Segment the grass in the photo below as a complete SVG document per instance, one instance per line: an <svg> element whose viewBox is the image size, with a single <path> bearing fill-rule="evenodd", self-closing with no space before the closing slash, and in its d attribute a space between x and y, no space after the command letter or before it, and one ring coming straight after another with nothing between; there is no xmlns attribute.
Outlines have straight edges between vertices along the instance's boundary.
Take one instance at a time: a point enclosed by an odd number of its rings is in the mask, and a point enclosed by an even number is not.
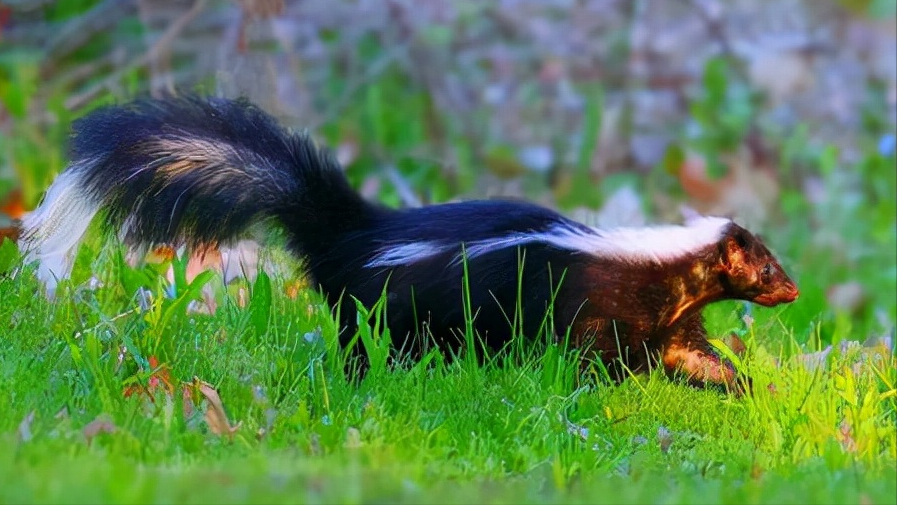
<svg viewBox="0 0 897 505"><path fill-rule="evenodd" d="M817 369L807 366L793 328L783 324L782 309L756 309L749 329L739 322L740 303L718 304L707 310L709 329L718 336L728 328L739 328L751 351L743 365L761 386L752 397L740 398L669 381L659 371L632 377L619 386L579 374L570 354L554 346L525 348L521 359L496 360L483 366L465 358L446 364L435 351L421 362L391 368L385 359L374 359L372 371L357 383L345 379L334 321L318 293L304 288L294 299L284 295L291 276L260 277L248 290L246 307L238 306L232 285L215 315L189 313L185 308L202 281L169 287L157 267L128 268L112 246L101 247L96 236L79 253L73 282L63 287L55 304L33 294L40 288L28 271L0 279L0 321L4 322L0 344L0 441L9 449L0 456L0 502L145 502L472 503L647 503L893 503L895 494L897 364L891 352L849 348L831 352ZM210 404L193 398L194 411L164 392L163 382L191 384L195 376L215 387L231 424L241 423L231 438L201 416ZM155 302L143 310L127 289L137 278L154 287ZM380 358L388 352L382 332L367 327L358 340ZM98 288L86 282L93 271L104 283ZM128 387L143 387L149 394L123 394Z"/></svg>
<svg viewBox="0 0 897 505"><path fill-rule="evenodd" d="M373 353L373 369L358 383L343 375L344 351L336 344L336 323L319 295L306 288L288 297L297 280L290 275L262 277L253 284L220 289L224 300L214 316L187 312L204 282L221 283L214 275L169 285L158 267L126 268L120 249L94 234L80 250L73 278L52 304L36 293L41 289L28 268L12 276L21 260L11 243L0 246L0 447L0 503L46 502L323 503L894 503L897 499L897 364L892 347L843 346L879 335L893 338L897 309L897 238L894 157L868 153L857 163L842 167L834 147L815 148L801 129L782 138L782 191L774 229L763 231L801 287L801 298L787 308L749 307L752 324L745 324L745 305L719 302L704 311L711 337L737 331L750 349L741 365L760 387L749 398L693 389L653 371L611 386L598 371L581 375L571 354L556 346L515 346L520 359L490 361L484 366L466 358L448 363L435 351L419 362L389 366L388 340L373 311L355 341ZM418 193L440 202L475 186L482 167L472 135L447 118L428 122L432 99L396 74L386 72L319 130L332 146L357 136L360 154L347 173L356 185L392 162ZM39 81L36 54L0 59L0 67L11 76L0 97L14 120L3 157L31 205L64 163L63 149L74 113L63 106L64 89L50 103L56 122L47 130L28 119ZM727 68L711 60L702 83L705 92L690 107L703 133L671 147L673 161L689 146L713 160L743 139L752 110L743 93L731 93ZM613 176L594 182L587 169L602 123L603 87L586 92L587 105L570 188L555 195L562 209L599 202ZM866 300L855 313L829 304L826 289L849 280L860 284ZM459 162L452 179L418 149L445 128L445 149ZM659 170L635 181L637 192L683 198L674 178ZM325 103L338 103L346 78L335 71L333 85L323 87ZM800 182L807 177L823 184L823 196L810 204ZM378 197L390 206L400 202L397 189L385 184ZM224 407L216 409L198 380L211 384ZM507 161L492 140L481 145L499 161ZM134 294L141 286L152 293L153 304ZM541 175L522 176L545 192ZM0 179L2 196L14 184ZM104 94L90 106L111 100Z"/></svg>
<svg viewBox="0 0 897 505"><path fill-rule="evenodd" d="M122 260L122 250L94 231L78 254L72 281L64 284L55 303L45 300L29 267L11 276L22 261L11 242L0 246L0 445L0 503L42 502L465 503L893 503L897 497L897 366L892 347L846 346L876 336L894 337L897 283L895 207L893 159L871 154L852 167L840 167L828 151L803 153L805 171L817 168L827 196L812 204L791 186L782 187L782 219L774 229L762 230L802 289L801 298L791 306L766 309L727 301L705 309L710 336L721 337L734 330L750 349L741 365L759 386L753 396L741 398L671 382L659 371L632 377L619 385L607 384L599 371L581 374L572 354L556 346L512 345L518 359L446 361L435 351L419 362L390 367L388 337L374 309L355 340L372 354L373 369L359 383L346 380L335 321L319 294L305 287L289 297L298 280L292 275L261 276L255 283L217 289L224 298L214 316L187 311L204 283L221 284L211 273L187 284L182 263L174 262L177 281L171 286L158 266L130 269ZM862 286L865 302L854 313L828 304L826 289L845 280ZM224 406L217 410L197 380L211 384ZM280 250L272 250L273 259L292 268ZM140 286L152 294L152 304L136 294Z"/></svg>

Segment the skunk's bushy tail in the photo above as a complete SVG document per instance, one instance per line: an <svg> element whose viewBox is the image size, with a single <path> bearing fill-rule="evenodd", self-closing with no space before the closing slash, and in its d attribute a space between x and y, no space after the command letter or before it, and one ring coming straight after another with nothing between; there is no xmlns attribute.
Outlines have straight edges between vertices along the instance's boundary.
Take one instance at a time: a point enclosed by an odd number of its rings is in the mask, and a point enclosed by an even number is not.
<svg viewBox="0 0 897 505"><path fill-rule="evenodd" d="M138 100L127 104L101 108L74 122L70 165L50 186L40 207L24 219L23 226L26 252L30 259L40 261L39 275L50 290L69 272L74 251L95 214L103 209L108 227L119 232L126 244L139 249L160 244L185 245L192 248L214 246L236 240L254 224L272 219L279 221L288 232L290 244L301 255L335 240L339 235L360 225L373 209L351 188L334 157L316 147L307 134L293 134L282 128L272 117L247 101L189 96Z"/></svg>

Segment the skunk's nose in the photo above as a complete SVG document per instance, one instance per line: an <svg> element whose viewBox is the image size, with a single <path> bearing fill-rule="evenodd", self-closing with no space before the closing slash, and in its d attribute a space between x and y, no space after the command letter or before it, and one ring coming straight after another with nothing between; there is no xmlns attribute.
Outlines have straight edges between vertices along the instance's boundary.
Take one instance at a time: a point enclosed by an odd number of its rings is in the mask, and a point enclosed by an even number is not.
<svg viewBox="0 0 897 505"><path fill-rule="evenodd" d="M784 291L783 296L784 302L789 303L795 301L799 297L800 293L798 288L795 284L791 283Z"/></svg>

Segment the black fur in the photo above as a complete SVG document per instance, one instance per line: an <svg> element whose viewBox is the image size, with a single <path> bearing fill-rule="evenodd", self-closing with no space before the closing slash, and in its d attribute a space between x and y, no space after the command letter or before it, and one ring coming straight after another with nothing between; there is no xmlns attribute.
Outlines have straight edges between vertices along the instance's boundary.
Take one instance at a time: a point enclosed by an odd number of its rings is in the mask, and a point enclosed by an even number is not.
<svg viewBox="0 0 897 505"><path fill-rule="evenodd" d="M661 353L670 372L683 364L694 378L731 384L732 374L712 358L698 311L709 302L724 298L747 299L770 306L797 298L797 289L759 239L734 223L726 224L719 241L672 260L643 262L596 256L573 248L563 249L545 240L495 248L467 260L468 286L463 285L465 262L457 261L468 245L517 234L551 233L559 227L587 234L601 234L553 211L524 202L478 201L396 210L365 201L351 187L334 158L314 145L307 135L289 133L264 112L245 100L186 97L157 100L147 99L95 111L74 124L69 181L76 181L95 207L107 210L107 224L114 230L124 229L124 239L132 245L185 244L199 248L238 240L254 222L274 220L286 231L289 249L305 260L308 272L333 306L340 306L343 342L352 337L356 321L355 298L370 308L386 289L388 324L397 347L419 352L426 336L449 348L458 348L466 324L465 291L469 294L475 329L489 348L501 348L517 334L532 338L544 328L562 335L570 329L574 343L585 350L600 351L603 358L621 357L636 369L648 364L648 354ZM393 246L412 243L432 245L434 252L409 261L368 265ZM545 317L554 299L552 318Z"/></svg>
<svg viewBox="0 0 897 505"><path fill-rule="evenodd" d="M380 297L385 283L389 283L388 313L394 336L401 346L405 336L415 336L422 325L441 343L457 343L458 330L464 330L462 264L451 260L461 252L461 244L493 238L507 233L544 231L561 221L572 227L582 226L548 209L523 202L499 201L474 201L403 210L390 209L363 200L349 185L336 161L325 150L319 150L307 135L289 133L249 101L213 98L183 97L162 100L142 99L125 105L102 108L75 122L71 153L73 169L82 171L86 191L107 210L107 225L116 231L132 216L125 237L127 243L146 245L184 242L194 247L227 242L239 237L255 222L274 217L287 232L290 249L305 259L309 273L334 305L342 300L341 312L346 336L351 336L356 316L353 296L369 307ZM509 319L515 318L520 263L525 261L522 331L533 332L540 327L553 290L547 264L551 258L555 284L563 273L569 254L547 246L531 246L524 255L516 247L491 253L468 263L471 299L478 330L491 348L503 346L511 336ZM396 243L427 241L454 246L446 253L396 268L364 267L382 248ZM176 177L160 177L163 167L178 163L196 163ZM187 148L159 154L159 141L183 142ZM189 148L191 144L216 147L212 154ZM257 178L246 166L255 166L266 176ZM228 176L217 180L210 175L226 171Z"/></svg>
<svg viewBox="0 0 897 505"><path fill-rule="evenodd" d="M136 221L128 231L128 242L153 244L183 241L194 244L216 243L238 236L251 224L269 217L281 218L299 238L293 244L304 253L342 231L361 226L376 211L352 190L333 158L317 149L306 134L291 134L278 125L272 117L245 100L234 101L215 98L182 97L163 100L142 99L125 105L102 108L75 122L71 151L72 164L93 158L98 161L83 166L85 187L108 211L109 224L113 227L121 226L129 215ZM193 163L198 169L184 170L180 176L173 178L160 177L160 168L176 163ZM189 147L160 153L159 142L185 142ZM198 142L215 150L190 149L188 144ZM227 171L227 176L215 180L210 175Z"/></svg>

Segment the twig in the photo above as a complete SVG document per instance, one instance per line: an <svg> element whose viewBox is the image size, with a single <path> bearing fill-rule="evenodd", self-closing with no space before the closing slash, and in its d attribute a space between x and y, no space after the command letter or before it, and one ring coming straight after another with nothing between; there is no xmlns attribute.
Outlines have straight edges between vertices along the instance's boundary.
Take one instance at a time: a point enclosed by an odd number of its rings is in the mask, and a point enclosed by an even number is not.
<svg viewBox="0 0 897 505"><path fill-rule="evenodd" d="M135 0L106 0L74 20L63 25L47 43L46 52L46 60L51 64L60 58L78 49L88 42L94 34L107 30L119 22L119 13L123 12L133 4Z"/></svg>
<svg viewBox="0 0 897 505"><path fill-rule="evenodd" d="M103 320L99 322L95 325L91 327L84 329L75 333L74 337L76 340L81 338L81 336L88 332L91 332L125 317L138 313L140 310L139 306L135 308L119 314L108 319Z"/></svg>
<svg viewBox="0 0 897 505"><path fill-rule="evenodd" d="M106 54L79 65L58 75L52 82L53 87L57 89L63 89L75 87L84 81L88 80L99 73L102 69L114 65L115 62L122 60L120 51L124 51L124 48L115 48L114 50Z"/></svg>
<svg viewBox="0 0 897 505"><path fill-rule="evenodd" d="M174 22L170 26L149 50L133 62L119 69L103 80L82 93L72 96L64 103L69 110L76 109L84 105L121 78L122 76L136 68L142 67L155 60L162 51L175 39L202 10L205 6L207 0L196 0L191 8Z"/></svg>

